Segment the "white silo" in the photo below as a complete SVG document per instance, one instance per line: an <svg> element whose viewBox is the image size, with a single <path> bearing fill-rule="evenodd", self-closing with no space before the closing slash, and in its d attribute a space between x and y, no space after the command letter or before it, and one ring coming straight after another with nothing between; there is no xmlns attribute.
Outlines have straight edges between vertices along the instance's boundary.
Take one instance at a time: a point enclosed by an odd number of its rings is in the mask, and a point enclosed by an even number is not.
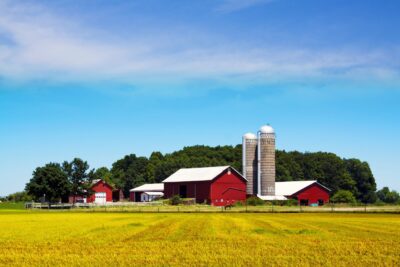
<svg viewBox="0 0 400 267"><path fill-rule="evenodd" d="M246 133L248 134L243 135L242 146L242 155L243 159L242 164L242 171L243 175L247 180L246 191L247 195L256 195L257 193L257 140L257 136L251 133Z"/></svg>
<svg viewBox="0 0 400 267"><path fill-rule="evenodd" d="M261 127L258 133L258 194L262 196L275 196L275 135L275 131L270 125L266 125Z"/></svg>

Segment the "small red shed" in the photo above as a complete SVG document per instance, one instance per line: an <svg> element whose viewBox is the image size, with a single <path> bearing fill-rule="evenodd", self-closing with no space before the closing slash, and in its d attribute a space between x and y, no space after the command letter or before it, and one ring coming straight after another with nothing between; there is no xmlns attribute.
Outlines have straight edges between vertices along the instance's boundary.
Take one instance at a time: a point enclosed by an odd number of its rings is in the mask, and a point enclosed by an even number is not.
<svg viewBox="0 0 400 267"><path fill-rule="evenodd" d="M279 182L275 183L276 196L283 196L289 199L297 199L299 204L308 206L309 205L317 205L321 206L329 202L330 189L326 187L314 180L309 181L301 181Z"/></svg>
<svg viewBox="0 0 400 267"><path fill-rule="evenodd" d="M219 167L187 168L181 169L176 172L163 181L164 185L164 194L165 198L169 198L175 195L179 195L183 198L194 198L197 203L203 203L205 202L217 206L224 206L233 204L238 201L246 201L246 186L247 180L238 172L233 168L229 166L217 166Z"/></svg>
<svg viewBox="0 0 400 267"><path fill-rule="evenodd" d="M107 202L112 202L113 200L113 187L104 181L100 179L96 179L98 180L93 180L92 183L91 189L93 192L93 194L86 198L82 196L75 196L75 202L84 202L89 203L104 204ZM74 196L70 196L69 201L71 204L74 200Z"/></svg>

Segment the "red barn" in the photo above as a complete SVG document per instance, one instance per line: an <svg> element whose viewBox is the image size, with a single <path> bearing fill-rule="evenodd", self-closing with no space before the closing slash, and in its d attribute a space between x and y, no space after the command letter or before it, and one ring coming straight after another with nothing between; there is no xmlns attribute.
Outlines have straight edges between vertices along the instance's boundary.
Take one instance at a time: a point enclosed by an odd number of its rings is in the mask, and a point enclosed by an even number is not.
<svg viewBox="0 0 400 267"><path fill-rule="evenodd" d="M331 190L314 180L310 181L300 181L280 182L276 182L275 185L276 196L283 196L289 199L297 199L299 204L308 206L309 205L317 205L321 206L329 202L329 196Z"/></svg>
<svg viewBox="0 0 400 267"><path fill-rule="evenodd" d="M112 202L113 200L113 187L104 181L100 179L96 180L95 179L92 183L91 189L94 193L90 196L86 198L81 196L75 196L75 202L84 202L89 203L104 204L107 202ZM69 201L71 204L74 200L74 196L70 196Z"/></svg>
<svg viewBox="0 0 400 267"><path fill-rule="evenodd" d="M229 166L221 166L219 167L190 168L179 170L163 181L164 185L164 194L165 198L170 198L174 195L179 195L183 198L194 198L197 203L210 203L211 205L220 206L230 205L238 201L246 201L246 186L247 180L238 172L233 168Z"/></svg>

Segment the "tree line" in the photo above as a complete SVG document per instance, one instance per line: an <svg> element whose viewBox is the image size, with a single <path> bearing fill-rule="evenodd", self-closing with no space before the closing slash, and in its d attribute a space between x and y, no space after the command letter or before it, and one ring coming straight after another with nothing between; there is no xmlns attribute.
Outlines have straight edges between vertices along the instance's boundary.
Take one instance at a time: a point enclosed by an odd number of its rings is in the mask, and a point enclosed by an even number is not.
<svg viewBox="0 0 400 267"><path fill-rule="evenodd" d="M88 163L80 159L75 159L70 162L58 163L50 163L36 169L26 186L25 191L37 201L45 195L49 201L65 200L71 195L81 195L90 194L90 183L95 179L103 179L116 188L122 189L126 197L129 195L129 190L145 183L155 183L160 182L176 171L181 168L229 165L241 172L242 166L242 145L212 147L199 145L187 147L175 152L164 154L160 152L153 152L149 157L137 156L133 154L127 155L113 163L111 168L103 167L96 169L90 169ZM398 193L387 188L377 191L375 180L368 163L355 159L343 159L332 153L320 152L312 153L291 152L276 150L276 181L316 180L331 189L333 195L341 189L350 192L356 201L364 203L373 203L379 200L393 203L399 201Z"/></svg>

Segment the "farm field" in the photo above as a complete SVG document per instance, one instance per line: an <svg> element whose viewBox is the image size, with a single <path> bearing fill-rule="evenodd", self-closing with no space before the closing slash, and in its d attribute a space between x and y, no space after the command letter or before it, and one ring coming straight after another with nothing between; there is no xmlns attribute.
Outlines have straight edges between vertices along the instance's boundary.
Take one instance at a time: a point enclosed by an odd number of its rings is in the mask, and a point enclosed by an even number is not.
<svg viewBox="0 0 400 267"><path fill-rule="evenodd" d="M97 266L101 265L122 266L132 265L175 266L222 266L277 265L305 266L312 265L337 266L398 266L400 262L400 216L396 214L312 214L308 213L296 214L213 213L207 214L194 213L190 214L126 213L31 212L15 212L5 211L0 213L0 265L13 266L17 265L34 266L40 265Z"/></svg>

